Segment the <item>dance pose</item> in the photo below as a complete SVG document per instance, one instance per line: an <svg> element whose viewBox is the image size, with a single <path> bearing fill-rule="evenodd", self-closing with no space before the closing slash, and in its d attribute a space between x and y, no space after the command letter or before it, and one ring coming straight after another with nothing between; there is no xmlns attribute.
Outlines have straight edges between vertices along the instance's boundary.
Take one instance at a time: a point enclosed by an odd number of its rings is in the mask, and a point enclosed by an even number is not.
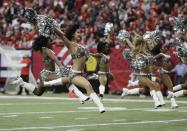
<svg viewBox="0 0 187 131"><path fill-rule="evenodd" d="M134 45L135 45L133 51L132 49L131 60L131 66L133 70L133 77L138 77L136 81L132 82L131 81L131 86L139 86L148 87L150 91L151 96L153 97L154 103L155 108L157 108L165 104L163 97L160 91L160 87L158 83L157 83L151 79L149 73L150 75L150 71L151 65L149 61L148 63L148 59L144 56L148 55L145 42L143 38L139 36L140 37L135 38Z"/></svg>
<svg viewBox="0 0 187 131"><path fill-rule="evenodd" d="M44 93L45 89L46 86L50 86L70 84L70 80L68 76L67 78L68 72L69 72L67 68L63 66L61 62L60 62L55 54L51 49L52 45L50 40L51 39L44 36L38 36L34 41L32 47L33 51L40 51L40 52L42 56L42 60L44 64L44 68L40 73L40 82L38 86L37 87L34 85L30 83L24 82L21 77L18 77L16 81L13 82L14 84L17 83L35 94L35 95L40 96ZM75 94L79 98L82 103L87 100L88 100L88 97L83 94L73 85L72 84L69 88L69 90L72 90ZM58 65L60 72L57 72L55 66L56 65Z"/></svg>
<svg viewBox="0 0 187 131"><path fill-rule="evenodd" d="M99 110L101 113L105 112L105 109L99 98L94 91L89 81L82 76L82 73L85 67L85 64L87 60L90 55L90 52L84 47L78 44L78 43L80 39L80 33L78 28L79 28L78 24L75 24L71 26L66 30L66 33L62 32L59 28L55 28L55 30L57 34L64 42L63 44L68 48L72 57L73 61L72 70L69 76L71 80L71 84L72 83L76 85L85 89L87 93L93 101L99 108Z"/></svg>
<svg viewBox="0 0 187 131"><path fill-rule="evenodd" d="M69 77L65 77L64 75L66 75L69 73L67 69L68 68L63 67L62 63L60 61L59 62L57 57L51 49L51 41L56 38L56 34L55 33L54 28L59 28L59 27L55 20L47 16L43 15L37 15L37 13L32 9L29 8L25 10L25 15L24 15L28 23L29 23L34 26L35 30L38 34L38 37L34 40L33 45L33 50L38 51L38 49L41 53L43 58L44 65L44 69L40 74L41 77L40 82L41 80L39 87L37 88L35 88L35 86L29 83L23 83L27 86L23 86L30 89L34 94L39 96L42 95L45 90L44 86L49 86L66 84L70 84L70 80ZM83 94L73 85L72 84L69 88L69 90L72 90L81 100L82 101L88 100L88 97ZM54 72L55 70L55 62L59 67L63 78L62 78ZM18 81L20 80L21 82L21 80L18 76ZM16 82L17 81L13 82L16 83Z"/></svg>
<svg viewBox="0 0 187 131"><path fill-rule="evenodd" d="M153 65L156 65L156 70L159 70L160 74L160 77L156 77L155 79L156 83L157 81L160 85L161 83L167 87L167 95L168 93L167 99L170 99L171 103L171 108L177 108L178 106L175 100L173 92L173 84L171 79L167 71L170 67L171 69L170 56L168 55L166 55L163 49L163 44L161 44L161 39L159 35L160 35L159 31L157 30L154 31L150 33L152 34L148 34L148 36L144 38L146 42L148 50L150 53L155 59L155 64Z"/></svg>
<svg viewBox="0 0 187 131"><path fill-rule="evenodd" d="M111 51L110 47L110 43L109 43L106 41L100 41L97 46L97 53L99 53L94 56L97 58L97 59L99 67L98 74L99 78L98 78L100 83L99 90L99 95L102 99L103 97L105 92L105 88L107 87L105 87L108 81L113 79L113 75L112 74L109 70L109 57L107 56Z"/></svg>
<svg viewBox="0 0 187 131"><path fill-rule="evenodd" d="M151 57L148 58L148 62L150 63L151 61L155 63L152 63L149 69L149 74L153 76L150 76L151 80L152 80L159 83L159 84L163 83L168 89L168 94L167 98L171 100L171 107L174 108L178 107L178 105L176 103L173 93L173 88L172 90L173 84L170 77L167 72L169 61L170 56L167 55L163 53L162 52L161 47L163 46L159 43L160 41L160 39L158 30L151 32L145 34L143 37L146 43L146 49L148 53ZM154 74L158 71L156 70L160 70L160 78L155 76ZM133 46L131 42L127 41L128 45L130 45L131 46L128 46L132 48ZM133 89L134 92L137 93L138 89ZM161 93L159 90L159 94L161 95ZM130 81L130 83L134 83L132 82ZM125 93L126 92L122 93L125 94ZM127 93L126 89L125 90Z"/></svg>

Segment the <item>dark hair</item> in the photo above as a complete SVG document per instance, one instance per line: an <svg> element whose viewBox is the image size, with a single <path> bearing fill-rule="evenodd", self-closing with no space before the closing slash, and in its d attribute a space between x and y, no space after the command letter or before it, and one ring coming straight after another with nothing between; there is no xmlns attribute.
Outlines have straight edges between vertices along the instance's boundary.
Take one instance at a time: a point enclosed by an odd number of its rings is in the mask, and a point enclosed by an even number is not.
<svg viewBox="0 0 187 131"><path fill-rule="evenodd" d="M157 44L151 51L151 52L152 55L156 55L160 53L161 51L162 44Z"/></svg>
<svg viewBox="0 0 187 131"><path fill-rule="evenodd" d="M109 46L110 49L110 44L108 42L104 41L99 41L97 47L97 52L100 53L109 54L111 50L109 49L108 51L106 47Z"/></svg>
<svg viewBox="0 0 187 131"><path fill-rule="evenodd" d="M24 11L24 15L28 23L29 22L31 24L35 23L36 21L37 14L35 10L31 8L26 8Z"/></svg>
<svg viewBox="0 0 187 131"><path fill-rule="evenodd" d="M67 29L65 33L66 37L70 40L72 40L74 34L79 27L79 24L76 24L72 25Z"/></svg>
<svg viewBox="0 0 187 131"><path fill-rule="evenodd" d="M41 51L42 49L42 47L48 47L49 49L49 42L50 38L48 37L43 36L39 36L36 38L35 39L32 45L32 49L35 51Z"/></svg>

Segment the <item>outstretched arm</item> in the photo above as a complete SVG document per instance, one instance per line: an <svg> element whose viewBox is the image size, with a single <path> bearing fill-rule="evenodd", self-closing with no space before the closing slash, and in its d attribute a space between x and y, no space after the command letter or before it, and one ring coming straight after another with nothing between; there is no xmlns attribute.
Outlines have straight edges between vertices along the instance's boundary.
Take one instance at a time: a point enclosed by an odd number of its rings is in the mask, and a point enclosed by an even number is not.
<svg viewBox="0 0 187 131"><path fill-rule="evenodd" d="M131 41L130 42L129 38L126 38L126 41L130 49L133 50L135 48Z"/></svg>
<svg viewBox="0 0 187 131"><path fill-rule="evenodd" d="M163 53L159 53L159 54L155 56L155 58L164 57L169 59L170 57L170 56Z"/></svg>
<svg viewBox="0 0 187 131"><path fill-rule="evenodd" d="M90 53L92 57L93 56L98 58L102 57L102 54L98 53Z"/></svg>
<svg viewBox="0 0 187 131"><path fill-rule="evenodd" d="M71 43L71 41L66 37L64 32L59 29L61 28L55 28L55 32L63 41L65 46L69 48L69 47Z"/></svg>

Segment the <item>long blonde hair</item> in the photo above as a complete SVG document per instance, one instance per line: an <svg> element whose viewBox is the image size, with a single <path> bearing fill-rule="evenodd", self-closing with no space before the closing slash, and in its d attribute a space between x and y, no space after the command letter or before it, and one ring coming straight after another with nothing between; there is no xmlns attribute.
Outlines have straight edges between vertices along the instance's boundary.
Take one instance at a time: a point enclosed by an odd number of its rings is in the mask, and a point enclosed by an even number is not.
<svg viewBox="0 0 187 131"><path fill-rule="evenodd" d="M133 42L135 46L134 50L133 51L133 57L135 58L141 54L145 54L147 52L146 47L145 41L144 41L143 37L139 36L137 38L136 36Z"/></svg>

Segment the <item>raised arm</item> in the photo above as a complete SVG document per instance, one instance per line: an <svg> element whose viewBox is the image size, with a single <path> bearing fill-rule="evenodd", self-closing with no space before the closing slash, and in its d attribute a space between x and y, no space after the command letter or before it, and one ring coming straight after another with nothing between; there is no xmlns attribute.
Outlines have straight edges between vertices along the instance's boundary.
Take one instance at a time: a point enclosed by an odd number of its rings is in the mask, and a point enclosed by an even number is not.
<svg viewBox="0 0 187 131"><path fill-rule="evenodd" d="M65 33L58 28L55 28L55 32L63 41L65 46L69 48L69 47L71 43L71 42L65 35Z"/></svg>
<svg viewBox="0 0 187 131"><path fill-rule="evenodd" d="M128 45L131 50L133 50L135 47L129 39L130 38L126 38L127 45Z"/></svg>

